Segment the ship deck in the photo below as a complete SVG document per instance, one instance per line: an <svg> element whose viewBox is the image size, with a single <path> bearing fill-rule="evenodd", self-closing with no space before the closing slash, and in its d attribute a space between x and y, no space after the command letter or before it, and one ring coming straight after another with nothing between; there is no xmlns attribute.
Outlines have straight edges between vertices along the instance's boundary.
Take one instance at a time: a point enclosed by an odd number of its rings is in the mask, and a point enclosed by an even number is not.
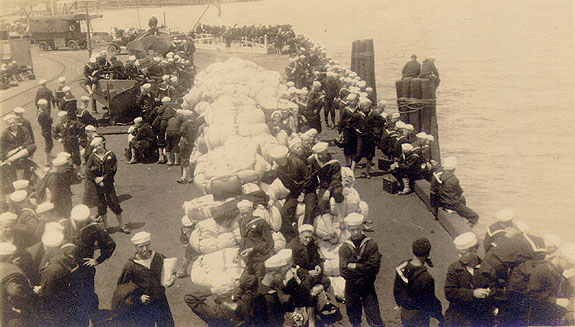
<svg viewBox="0 0 575 327"><path fill-rule="evenodd" d="M451 241L451 237L439 222L435 220L424 204L415 193L404 196L392 195L383 191L381 174L376 174L370 179L356 178L355 187L370 207L370 218L374 223L375 232L368 234L378 243L382 258L382 267L377 279L376 287L383 319L388 326L400 326L400 316L393 297L394 268L402 261L411 257L411 241L424 236L432 242L431 256L436 266L429 270L436 280L436 293L442 301L445 310L448 304L443 293L444 280L448 264L458 258ZM108 134L106 138L109 149L115 152L119 160L116 178L116 188L124 213L124 220L137 231L145 230L152 232L152 248L168 257L183 257L184 249L178 241L183 202L202 195L193 184L182 185L176 183L180 173L179 167L170 167L154 164L143 164L129 165L123 155L127 142L127 136L122 134ZM100 300L100 310L109 310L113 292L124 263L135 252L130 240L130 235L115 232L112 236L118 246L112 257L97 268L96 281L96 290ZM64 70L60 73L71 82L80 80L88 51L63 51L38 53L35 47L33 51L37 79L49 79L48 87L55 89L57 76L61 71L49 63L55 61L62 63ZM35 108L32 103L35 91L32 82L26 82L17 88L0 91L0 105L3 114L16 106L23 106L27 109L26 118L32 122L38 146L35 158L38 163L44 163L43 141L35 117ZM214 62L224 60L233 55L250 60L267 69L278 71L283 74L289 58L284 55L271 55L216 52L199 48L194 59L199 72ZM205 325L184 303L183 298L191 284L191 279L179 279L171 288L167 289L167 295L177 326L201 326ZM335 131L324 127L324 131L319 137L325 141L338 137ZM83 191L83 184L73 187L75 204L80 203ZM86 93L74 82L71 90L77 98ZM343 161L343 155L338 148L330 147L337 158ZM111 226L117 224L111 211L108 219ZM343 325L348 325L345 310L342 305ZM61 145L56 142L53 154L63 150ZM53 109L52 114L56 122L56 113Z"/></svg>

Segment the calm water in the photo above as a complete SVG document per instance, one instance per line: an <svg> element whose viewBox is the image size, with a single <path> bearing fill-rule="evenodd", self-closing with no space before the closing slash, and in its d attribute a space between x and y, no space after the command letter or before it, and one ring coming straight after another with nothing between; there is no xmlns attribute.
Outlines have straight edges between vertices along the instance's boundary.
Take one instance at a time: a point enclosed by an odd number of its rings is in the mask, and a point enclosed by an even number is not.
<svg viewBox="0 0 575 327"><path fill-rule="evenodd" d="M377 93L391 103L395 102L394 82L411 54L416 54L422 59L427 55L434 55L442 80L438 93L438 110L442 156L458 156L458 175L466 192L469 205L481 214L478 232L483 231L499 208L511 206L535 233L552 232L565 239L575 240L575 151L572 145L575 134L574 77L574 39L573 1L484 0L480 2L469 0L419 1L364 0L360 1L320 0L265 0L260 2L223 4L221 17L217 17L217 10L211 7L201 21L207 24L239 25L289 23L300 33L325 46L333 57L349 67L352 40L373 37L376 49ZM182 31L190 30L205 7L201 6L140 9L141 25L145 27L150 16L155 15L161 20L164 11L169 26ZM135 9L103 12L105 18L92 21L96 31L110 31L111 26L126 28L139 25Z"/></svg>

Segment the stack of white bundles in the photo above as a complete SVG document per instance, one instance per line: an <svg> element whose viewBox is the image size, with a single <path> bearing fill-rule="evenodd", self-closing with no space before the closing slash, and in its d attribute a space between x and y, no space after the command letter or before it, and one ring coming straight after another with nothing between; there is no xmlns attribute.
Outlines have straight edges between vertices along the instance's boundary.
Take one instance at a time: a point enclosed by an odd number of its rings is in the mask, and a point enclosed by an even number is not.
<svg viewBox="0 0 575 327"><path fill-rule="evenodd" d="M223 202L214 200L212 194L207 194L207 195L199 197L189 201L184 202L183 207L185 215L192 221L197 222L207 219L212 218L211 210L216 207L222 204Z"/></svg>
<svg viewBox="0 0 575 327"><path fill-rule="evenodd" d="M217 224L215 220L210 218L199 222L195 227L190 236L189 240L190 244L195 251L201 254L209 254L225 248L233 248L238 246L241 238L240 234L239 225L236 223L231 226L227 227Z"/></svg>
<svg viewBox="0 0 575 327"><path fill-rule="evenodd" d="M226 248L221 250L200 256L196 260L193 264L191 270L191 278L192 282L209 288L213 294L218 295L229 294L239 286L239 279L243 270L243 263L238 254L238 248Z"/></svg>

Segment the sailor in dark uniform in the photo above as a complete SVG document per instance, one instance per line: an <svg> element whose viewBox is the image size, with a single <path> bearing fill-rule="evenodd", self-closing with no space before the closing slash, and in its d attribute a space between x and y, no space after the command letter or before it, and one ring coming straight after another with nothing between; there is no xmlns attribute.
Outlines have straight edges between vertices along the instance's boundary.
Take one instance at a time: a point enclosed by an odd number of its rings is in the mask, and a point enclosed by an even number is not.
<svg viewBox="0 0 575 327"><path fill-rule="evenodd" d="M357 142L357 147L353 159L351 167L352 171L355 172L355 168L359 163L363 157L370 157L370 148L371 142L367 122L367 117L371 110L371 101L365 97L361 97L359 101L359 109L353 116L350 123L353 132L358 141ZM366 177L370 178L371 176L369 173L370 170L369 161L366 165Z"/></svg>
<svg viewBox="0 0 575 327"><path fill-rule="evenodd" d="M62 143L65 151L71 154L73 163L78 171L81 164L81 159L79 145L79 141L84 131L82 127L75 121L70 119L68 113L65 111L60 111L58 115L60 122L53 128L52 135L55 139ZM75 106L74 104L74 119L75 117Z"/></svg>
<svg viewBox="0 0 575 327"><path fill-rule="evenodd" d="M134 129L132 132L133 137L129 143L129 149L131 157L129 163L132 164L136 163L144 159L150 159L153 155L154 148L156 141L156 137L150 125L146 122L140 117L136 117L134 120Z"/></svg>
<svg viewBox="0 0 575 327"><path fill-rule="evenodd" d="M19 126L26 128L29 132L31 139L32 143L35 143L35 140L34 135L30 121L25 118L24 117L25 109L20 107L17 107L13 109L14 116L15 115L16 116L16 120Z"/></svg>
<svg viewBox="0 0 575 327"><path fill-rule="evenodd" d="M450 303L445 315L443 326L490 326L494 325L492 311L491 302L488 298L491 291L487 288L475 288L472 281L473 277L478 271L481 265L481 259L477 254L477 250L479 246L476 236L473 232L462 233L452 241L459 252L459 259L449 266L444 288L446 298Z"/></svg>
<svg viewBox="0 0 575 327"><path fill-rule="evenodd" d="M55 102L55 107L56 105L59 109L62 103L62 98L64 97L65 93L63 89L66 85L66 78L61 76L58 80L58 84L59 83L54 92Z"/></svg>
<svg viewBox="0 0 575 327"><path fill-rule="evenodd" d="M50 114L49 106L48 101L44 99L40 99L37 103L38 110L37 121L40 126L41 130L41 134L44 139L45 144L46 164L48 167L51 159L51 152L53 148L52 127L53 120Z"/></svg>
<svg viewBox="0 0 575 327"><path fill-rule="evenodd" d="M151 235L147 232L140 232L134 235L131 240L137 250L136 254L125 264L117 283L118 287L128 284L133 283L135 287L132 294L136 295L135 301L132 305L130 310L117 319L123 326L160 327L174 327L174 321L166 295L165 288L161 280L165 256L156 252L151 249ZM171 285L175 279L173 275L167 285Z"/></svg>
<svg viewBox="0 0 575 327"><path fill-rule="evenodd" d="M345 100L346 104L341 112L339 125L338 127L339 131L342 135L342 144L345 158L346 162L346 167L351 167L352 163L352 159L357 149L357 137L352 127L351 122L355 112L355 107L353 104L355 103L356 95L354 94L349 94Z"/></svg>
<svg viewBox="0 0 575 327"><path fill-rule="evenodd" d="M75 173L71 173L67 164L67 160L63 157L57 157L52 162L52 167L51 169L40 182L37 188L37 196L39 200L46 200L54 204L56 215L61 218L68 218L72 207L72 196L71 185L77 184L81 181ZM46 190L49 190L50 197L48 199Z"/></svg>
<svg viewBox="0 0 575 327"><path fill-rule="evenodd" d="M90 320L98 308L99 302L98 297L95 292L94 282L97 265L101 264L106 260L111 257L116 247L114 240L106 233L100 225L90 219L90 209L86 206L82 204L75 206L72 210L69 219L64 222L64 234L66 239L71 241L76 246L75 257L76 262L79 267L72 273L72 286L76 297L80 300L76 306L78 314L78 322L83 326L88 326ZM96 259L94 255L96 249L99 249L99 255Z"/></svg>
<svg viewBox="0 0 575 327"><path fill-rule="evenodd" d="M414 78L418 77L421 73L421 64L417 61L417 57L416 55L412 55L411 57L411 61L407 62L403 68L402 71L402 79L409 78Z"/></svg>
<svg viewBox="0 0 575 327"><path fill-rule="evenodd" d="M488 227L484 239L484 245L485 253L489 252L489 251L497 241L498 239L506 234L506 229L513 227L514 210L507 208L501 210L496 213L495 217L497 221Z"/></svg>
<svg viewBox="0 0 575 327"><path fill-rule="evenodd" d="M246 200L238 202L237 207L240 213L240 228L241 238L239 250L240 255L246 264L245 273L251 275L255 275L259 277L263 277L265 273L265 269L264 262L270 257L274 244L272 236L272 230L269 224L262 218L253 216L253 202Z"/></svg>
<svg viewBox="0 0 575 327"><path fill-rule="evenodd" d="M137 106L140 111L140 116L149 124L154 123L150 118L151 114L156 104L156 102L153 97L151 93L152 84L147 83L142 86L142 92L137 101Z"/></svg>
<svg viewBox="0 0 575 327"><path fill-rule="evenodd" d="M48 109L48 113L50 114L50 112L51 106L56 104L56 100L54 96L52 91L46 87L46 80L43 79L38 82L39 86L39 87L36 94L35 101L36 106L39 111L39 108L38 101L42 99L46 100Z"/></svg>
<svg viewBox="0 0 575 327"><path fill-rule="evenodd" d="M90 98L87 96L81 96L81 100L79 105L77 107L76 116L76 120L85 127L86 126L91 125L97 127L98 127L98 120L91 115L88 109L89 108L89 104Z"/></svg>
<svg viewBox="0 0 575 327"><path fill-rule="evenodd" d="M435 284L434 279L428 271L425 265L433 266L432 265L429 255L431 248L430 242L424 237L413 242L412 247L414 258L405 261L396 267L396 273L394 285L394 295L396 303L401 309L401 318L403 327L410 327L429 326L431 316L441 322L443 319L441 301L435 296Z"/></svg>
<svg viewBox="0 0 575 327"><path fill-rule="evenodd" d="M436 67L434 62L435 60L432 56L428 56L423 62L421 66L421 73L419 77L421 78L425 78L432 79L435 83L435 87L437 88L439 86L440 82L438 70Z"/></svg>
<svg viewBox="0 0 575 327"><path fill-rule="evenodd" d="M332 196L337 203L342 203L344 199L343 193L341 170L341 166L340 162L332 158L328 151L328 144L324 142L319 142L312 147L313 154L308 159L307 163L310 168L310 177L307 187L315 187L319 189L318 194L318 210L316 214L324 213L329 209L330 199ZM304 223L313 224L313 221L308 221L304 220Z"/></svg>
<svg viewBox="0 0 575 327"><path fill-rule="evenodd" d="M339 264L342 277L346 280L345 287L345 301L347 314L351 325L355 327L361 325L362 317L362 307L365 312L368 324L371 326L384 326L379 309L379 305L374 284L381 265L381 256L376 242L363 234L365 218L363 215L356 213L351 213L344 220L350 233L350 240L345 241L339 249Z"/></svg>
<svg viewBox="0 0 575 327"><path fill-rule="evenodd" d="M71 120L76 120L77 103L77 99L73 94L72 96L71 90L69 86L65 86L63 89L64 93L65 93L63 99L62 97L61 105L59 109L62 111L66 112L68 115L68 119Z"/></svg>
<svg viewBox="0 0 575 327"><path fill-rule="evenodd" d="M142 80L144 77L144 75L140 68L136 64L136 57L134 56L129 56L126 62L125 72L128 80Z"/></svg>

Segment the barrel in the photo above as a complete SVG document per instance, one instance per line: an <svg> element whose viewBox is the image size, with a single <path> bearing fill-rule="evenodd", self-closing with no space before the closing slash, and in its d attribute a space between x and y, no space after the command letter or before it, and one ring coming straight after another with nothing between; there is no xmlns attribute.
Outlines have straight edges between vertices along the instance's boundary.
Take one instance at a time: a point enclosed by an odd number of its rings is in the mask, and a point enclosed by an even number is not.
<svg viewBox="0 0 575 327"><path fill-rule="evenodd" d="M377 98L375 72L375 67L374 52L373 39L368 39L364 40L357 40L352 43L351 66L351 70L359 75L359 77L366 82L367 87L371 87L374 91L373 99L377 103Z"/></svg>
<svg viewBox="0 0 575 327"><path fill-rule="evenodd" d="M435 81L430 79L421 79L421 98L424 99L435 99Z"/></svg>
<svg viewBox="0 0 575 327"><path fill-rule="evenodd" d="M410 94L410 80L413 78L404 78L406 79L398 80L396 82L396 90L397 98L408 98Z"/></svg>
<svg viewBox="0 0 575 327"><path fill-rule="evenodd" d="M422 91L422 79L418 78L412 78L410 81L410 97L416 99L421 99Z"/></svg>

